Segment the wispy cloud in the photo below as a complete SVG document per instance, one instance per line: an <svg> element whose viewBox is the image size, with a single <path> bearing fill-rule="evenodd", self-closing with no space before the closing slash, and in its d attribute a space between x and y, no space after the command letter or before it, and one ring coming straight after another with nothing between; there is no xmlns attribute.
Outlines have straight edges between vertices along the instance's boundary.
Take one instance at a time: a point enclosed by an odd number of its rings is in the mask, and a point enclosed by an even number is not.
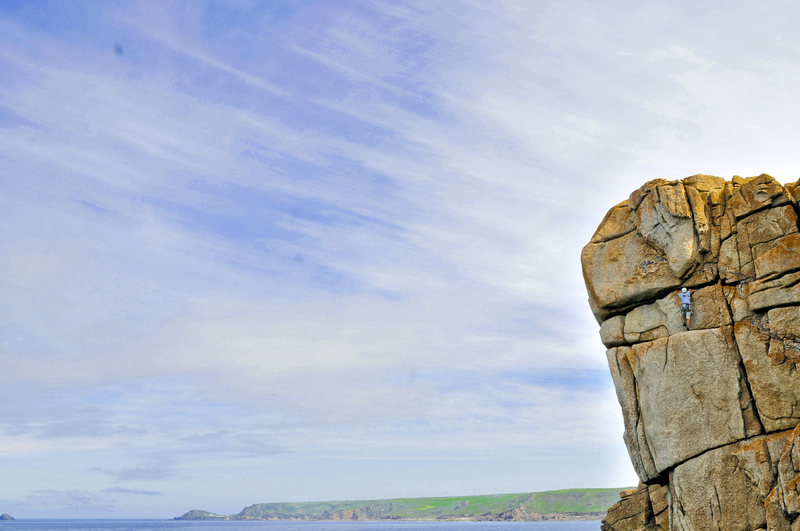
<svg viewBox="0 0 800 531"><path fill-rule="evenodd" d="M174 474L173 465L171 460L162 456L157 457L152 457L147 461L136 465L132 467L109 470L98 468L92 469L91 471L109 475L113 477L118 481L129 481L134 480L155 481L167 478Z"/></svg>
<svg viewBox="0 0 800 531"><path fill-rule="evenodd" d="M163 495L160 492L140 489L133 489L117 487L112 488L108 488L103 490L103 492L114 494L125 494L147 496L159 496Z"/></svg>

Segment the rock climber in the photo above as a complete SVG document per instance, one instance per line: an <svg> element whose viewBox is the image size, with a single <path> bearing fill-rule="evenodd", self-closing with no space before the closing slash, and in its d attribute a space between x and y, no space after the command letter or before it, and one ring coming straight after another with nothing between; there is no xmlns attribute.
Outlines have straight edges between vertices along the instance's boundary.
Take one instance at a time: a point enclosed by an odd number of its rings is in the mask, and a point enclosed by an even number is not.
<svg viewBox="0 0 800 531"><path fill-rule="evenodd" d="M677 293L681 301L681 317L683 324L686 327L687 331L690 327L692 312L692 306L691 299L692 291L687 289L688 288L684 287Z"/></svg>

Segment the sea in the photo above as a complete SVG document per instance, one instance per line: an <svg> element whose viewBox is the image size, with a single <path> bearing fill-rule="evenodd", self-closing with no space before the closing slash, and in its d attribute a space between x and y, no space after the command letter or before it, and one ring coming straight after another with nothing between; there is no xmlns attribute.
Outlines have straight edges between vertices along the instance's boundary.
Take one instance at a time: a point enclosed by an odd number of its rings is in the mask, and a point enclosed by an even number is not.
<svg viewBox="0 0 800 531"><path fill-rule="evenodd" d="M0 521L0 531L75 531L79 530L102 531L260 531L434 531L592 531L600 530L600 521L515 522L415 522L411 521L395 522L285 521L187 521L163 520L126 520L74 519L54 520L19 519L12 521Z"/></svg>

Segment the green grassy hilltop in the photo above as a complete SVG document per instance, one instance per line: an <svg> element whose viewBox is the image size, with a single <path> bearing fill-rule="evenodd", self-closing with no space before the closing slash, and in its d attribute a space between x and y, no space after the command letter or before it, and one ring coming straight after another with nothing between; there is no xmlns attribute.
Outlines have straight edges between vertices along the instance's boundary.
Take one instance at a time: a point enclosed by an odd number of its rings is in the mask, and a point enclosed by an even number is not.
<svg viewBox="0 0 800 531"><path fill-rule="evenodd" d="M593 489L572 489L527 493L451 497L386 499L380 500L360 500L325 502L264 503L248 506L238 514L222 515L196 510L190 511L177 519L230 520L377 520L385 519L412 520L456 519L473 520L524 520L594 518L603 518L606 510L618 500L620 488L597 488Z"/></svg>

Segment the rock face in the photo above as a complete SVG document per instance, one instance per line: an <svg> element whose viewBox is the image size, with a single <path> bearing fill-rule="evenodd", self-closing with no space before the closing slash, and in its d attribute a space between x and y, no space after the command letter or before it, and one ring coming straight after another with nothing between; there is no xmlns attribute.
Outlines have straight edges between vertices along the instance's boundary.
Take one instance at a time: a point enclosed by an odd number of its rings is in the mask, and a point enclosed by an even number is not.
<svg viewBox="0 0 800 531"><path fill-rule="evenodd" d="M800 531L800 233L798 229L799 182L783 186L768 175L730 180L697 174L679 181L651 180L609 211L582 253L582 268L592 310L597 319L625 424L624 441L642 483L637 490L623 492L621 500L610 509L602 529L714 529L737 530L772 529ZM692 290L693 313L690 331L683 327L677 291L684 286Z"/></svg>
<svg viewBox="0 0 800 531"><path fill-rule="evenodd" d="M609 509L603 524L604 529L669 529L668 494L668 486L660 484L646 485L640 483L639 488L620 492L621 500Z"/></svg>

